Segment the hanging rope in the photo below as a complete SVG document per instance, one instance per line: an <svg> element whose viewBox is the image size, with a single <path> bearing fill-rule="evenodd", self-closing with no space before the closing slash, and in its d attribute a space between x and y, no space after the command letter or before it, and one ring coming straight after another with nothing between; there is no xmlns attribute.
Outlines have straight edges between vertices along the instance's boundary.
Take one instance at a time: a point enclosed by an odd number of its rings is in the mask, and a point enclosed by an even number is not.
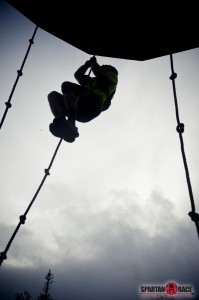
<svg viewBox="0 0 199 300"><path fill-rule="evenodd" d="M182 155L185 171L188 188L190 198L191 206L191 210L188 214L193 222L195 223L197 231L198 237L199 239L199 214L197 213L196 212L194 200L191 183L189 173L186 157L185 152L183 138L182 133L183 135L184 129L184 124L180 122L179 114L177 97L175 83L175 79L177 78L177 74L174 72L173 59L172 54L170 54L171 69L172 73L170 77L170 78L172 81L174 98L176 115L177 125L176 129L179 135L180 142Z"/></svg>
<svg viewBox="0 0 199 300"><path fill-rule="evenodd" d="M17 84L19 79L19 77L23 75L22 71L24 66L29 53L30 49L32 45L33 43L34 45L34 38L38 28L38 26L37 25L35 29L32 37L29 41L29 46L26 53L20 69L20 70L17 71L18 74L15 82L12 89L11 93L7 102L5 102L6 108L1 121L0 125L0 129L1 129L3 124L9 108L11 108L12 104L11 106L11 100Z"/></svg>
<svg viewBox="0 0 199 300"><path fill-rule="evenodd" d="M60 139L50 163L48 168L44 170L45 174L34 196L24 214L19 217L19 221L20 220L15 230L6 247L4 251L0 253L0 266L7 257L6 255L19 229L22 224L25 224L26 218L27 215L36 198L39 193L39 192L45 181L47 176L50 175L50 172L49 172L55 158L62 141L62 139Z"/></svg>

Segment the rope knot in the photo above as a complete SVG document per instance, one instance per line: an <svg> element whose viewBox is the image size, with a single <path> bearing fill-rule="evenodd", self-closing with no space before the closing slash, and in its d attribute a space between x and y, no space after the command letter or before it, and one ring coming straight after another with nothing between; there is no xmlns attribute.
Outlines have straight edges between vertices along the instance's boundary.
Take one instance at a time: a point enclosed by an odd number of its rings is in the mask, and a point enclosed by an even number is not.
<svg viewBox="0 0 199 300"><path fill-rule="evenodd" d="M0 255L0 260L2 260L2 261L6 259L7 259L6 253L5 252L1 252Z"/></svg>
<svg viewBox="0 0 199 300"><path fill-rule="evenodd" d="M179 133L183 133L184 131L184 124L183 123L179 123L176 128L177 132Z"/></svg>
<svg viewBox="0 0 199 300"><path fill-rule="evenodd" d="M10 102L5 102L5 104L8 108L12 108L10 107L12 106Z"/></svg>
<svg viewBox="0 0 199 300"><path fill-rule="evenodd" d="M25 224L26 218L26 216L22 215L19 217L20 221L21 224Z"/></svg>
<svg viewBox="0 0 199 300"><path fill-rule="evenodd" d="M31 45L35 43L34 42L33 39L29 39L29 42Z"/></svg>
<svg viewBox="0 0 199 300"><path fill-rule="evenodd" d="M177 77L177 73L173 72L171 76L169 77L171 80L175 80Z"/></svg>
<svg viewBox="0 0 199 300"><path fill-rule="evenodd" d="M23 74L21 70L17 70L18 75L20 76L24 75Z"/></svg>
<svg viewBox="0 0 199 300"><path fill-rule="evenodd" d="M191 220L195 222L199 222L199 214L193 211L192 211L187 214L190 216Z"/></svg>
<svg viewBox="0 0 199 300"><path fill-rule="evenodd" d="M49 169L45 169L44 171L46 175L50 175Z"/></svg>

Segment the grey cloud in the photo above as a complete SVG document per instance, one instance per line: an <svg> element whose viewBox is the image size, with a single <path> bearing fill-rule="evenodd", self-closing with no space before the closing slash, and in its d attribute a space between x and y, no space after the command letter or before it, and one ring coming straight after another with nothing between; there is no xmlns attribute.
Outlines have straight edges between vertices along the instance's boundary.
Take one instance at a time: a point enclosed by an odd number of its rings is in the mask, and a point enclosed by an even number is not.
<svg viewBox="0 0 199 300"><path fill-rule="evenodd" d="M116 299L120 300L140 299L138 293L140 284L164 284L171 280L184 284L190 283L199 293L197 279L199 275L198 250L198 239L195 231L194 224L186 225L175 216L172 203L157 192L152 193L150 197L152 211L141 209L139 196L127 190L110 192L108 206L100 211L84 210L80 206L79 210L73 211L72 207L59 211L61 219L67 214L68 218L66 224L75 223L68 232L66 225L62 232L54 233L54 237L57 247L56 255L57 259L50 259L53 252L46 244L38 243L36 239L28 240L27 234L23 234L13 247L19 251L17 258L21 260L22 253L29 258L33 257L33 253L38 256L42 253L44 261L39 265L38 257L33 268L24 267L19 269L5 265L1 271L1 281L4 285L1 298L8 285L9 277L13 280L9 293L18 287L26 287L32 295L36 292L31 285L32 278L38 291L42 284L42 279L50 267L55 275L55 282L53 290L54 298L61 300L68 299L104 299ZM138 226L147 221L142 218L153 213L154 223L160 230L154 231L153 235L149 234L146 226ZM32 232L27 231L30 237ZM10 256L14 254L10 250ZM15 286L14 281L19 282ZM7 276L2 278L3 274ZM4 300L12 299L11 297Z"/></svg>

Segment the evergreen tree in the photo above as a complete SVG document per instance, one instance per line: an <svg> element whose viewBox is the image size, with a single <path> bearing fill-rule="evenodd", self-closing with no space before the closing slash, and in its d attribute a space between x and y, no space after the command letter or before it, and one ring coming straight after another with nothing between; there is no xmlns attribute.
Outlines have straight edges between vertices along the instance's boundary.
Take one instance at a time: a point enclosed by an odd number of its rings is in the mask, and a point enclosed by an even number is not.
<svg viewBox="0 0 199 300"><path fill-rule="evenodd" d="M42 292L38 298L38 300L53 300L52 296L51 298L50 290L54 281L53 280L54 276L51 271L50 269L45 277L46 281L45 282L42 291L43 289L43 294Z"/></svg>
<svg viewBox="0 0 199 300"><path fill-rule="evenodd" d="M31 295L26 291L25 290L24 294L20 293L15 294L15 300L31 300Z"/></svg>

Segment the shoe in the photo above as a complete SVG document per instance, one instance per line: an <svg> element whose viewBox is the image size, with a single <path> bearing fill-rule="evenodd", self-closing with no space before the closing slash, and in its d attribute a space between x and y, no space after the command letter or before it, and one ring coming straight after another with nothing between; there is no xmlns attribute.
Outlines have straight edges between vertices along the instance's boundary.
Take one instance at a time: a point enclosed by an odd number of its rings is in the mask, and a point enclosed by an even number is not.
<svg viewBox="0 0 199 300"><path fill-rule="evenodd" d="M66 121L67 123L65 124L64 133L62 137L65 141L70 143L74 142L77 137L79 137L78 128L72 125L70 122Z"/></svg>
<svg viewBox="0 0 199 300"><path fill-rule="evenodd" d="M55 118L51 124L49 125L49 129L52 134L57 137L62 138L66 141L70 143L74 142L75 140L75 138L79 137L78 128L72 125L69 121L64 118Z"/></svg>

